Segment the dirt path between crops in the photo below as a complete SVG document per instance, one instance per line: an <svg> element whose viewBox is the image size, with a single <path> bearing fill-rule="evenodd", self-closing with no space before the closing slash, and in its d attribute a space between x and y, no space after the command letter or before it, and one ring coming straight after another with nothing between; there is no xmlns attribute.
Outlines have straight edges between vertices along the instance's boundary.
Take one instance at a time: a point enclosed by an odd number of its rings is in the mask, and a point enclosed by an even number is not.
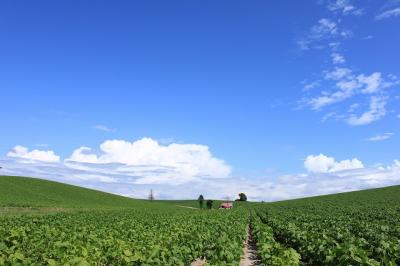
<svg viewBox="0 0 400 266"><path fill-rule="evenodd" d="M243 253L239 266L257 266L261 265L260 262L257 252L256 245L255 241L252 235L251 230L249 226L247 226L246 233L247 231L247 236L245 242L244 241Z"/></svg>
<svg viewBox="0 0 400 266"><path fill-rule="evenodd" d="M192 266L201 266L205 265L206 261L205 259L201 260L203 259L198 259L194 261L189 265Z"/></svg>
<svg viewBox="0 0 400 266"><path fill-rule="evenodd" d="M181 205L177 205L175 206L185 208L193 209L197 209L199 208L188 206Z"/></svg>

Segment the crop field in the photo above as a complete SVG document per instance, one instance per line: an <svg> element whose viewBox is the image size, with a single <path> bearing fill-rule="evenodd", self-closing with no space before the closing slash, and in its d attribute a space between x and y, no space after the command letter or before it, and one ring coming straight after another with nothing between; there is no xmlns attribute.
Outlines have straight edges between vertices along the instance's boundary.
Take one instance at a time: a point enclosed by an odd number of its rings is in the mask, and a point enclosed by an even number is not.
<svg viewBox="0 0 400 266"><path fill-rule="evenodd" d="M193 261L205 260L207 265L239 265L246 238L252 239L250 247L255 255L251 265L400 265L400 187L393 187L271 203L238 203L233 210L196 210L196 201L156 201L134 200L96 191L43 180L18 177L0 177L3 193L0 198L0 265L190 265ZM9 182L14 184L13 189L4 189ZM30 193L20 193L34 186ZM52 190L53 194L46 194L46 190ZM71 192L75 198L66 197ZM191 207L183 208L176 205Z"/></svg>
<svg viewBox="0 0 400 266"><path fill-rule="evenodd" d="M179 202L171 201L155 201L135 200L95 191L54 182L20 177L0 177L1 190L0 205L3 210L0 214L0 265L188 265L195 260L205 258L210 265L237 265L242 254L243 242L246 238L247 212L242 208L231 211L205 210L196 210L177 207L177 203L192 205L194 201ZM60 206L58 213L54 206Z"/></svg>
<svg viewBox="0 0 400 266"><path fill-rule="evenodd" d="M20 216L12 219L6 218L0 220L1 227L0 232L0 264L47 265L57 265L62 264L81 265L187 265L198 258L206 257L208 262L213 265L236 265L240 259L243 242L245 237L246 217L237 212L223 213L213 212L205 213L174 209L156 208L151 211L142 210L81 212L70 214L47 215L38 217Z"/></svg>
<svg viewBox="0 0 400 266"><path fill-rule="evenodd" d="M400 265L400 187L389 187L387 188L348 193L268 204L264 207L258 208L253 216L255 236L258 240L259 253L265 265L272 265L279 261L284 263L276 265L296 265L300 264L312 265Z"/></svg>

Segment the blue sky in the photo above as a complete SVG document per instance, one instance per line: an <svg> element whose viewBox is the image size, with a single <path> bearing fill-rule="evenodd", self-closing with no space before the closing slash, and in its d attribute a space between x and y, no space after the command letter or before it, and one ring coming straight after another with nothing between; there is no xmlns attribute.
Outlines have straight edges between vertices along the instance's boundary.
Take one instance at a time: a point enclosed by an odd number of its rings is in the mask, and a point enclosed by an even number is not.
<svg viewBox="0 0 400 266"><path fill-rule="evenodd" d="M399 167L398 159L400 112L399 52L400 42L400 1L320 1L313 1L95 1L1 1L0 6L1 58L0 65L1 111L0 156L4 174L21 174L48 178L136 197L144 197L150 187L155 187L156 195L163 198L192 197L201 191L213 197L233 196L240 190L250 193L250 198L270 200L320 194L400 183L394 176ZM332 190L320 190L315 186L328 183ZM199 190L187 190L195 185Z"/></svg>

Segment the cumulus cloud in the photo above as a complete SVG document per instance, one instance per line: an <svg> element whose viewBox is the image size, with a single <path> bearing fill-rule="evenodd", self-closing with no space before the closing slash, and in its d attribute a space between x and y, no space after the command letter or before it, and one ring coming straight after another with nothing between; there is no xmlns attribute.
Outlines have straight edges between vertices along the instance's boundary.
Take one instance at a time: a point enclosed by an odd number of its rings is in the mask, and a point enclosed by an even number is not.
<svg viewBox="0 0 400 266"><path fill-rule="evenodd" d="M396 8L388 10L387 10L377 15L375 18L378 20L386 19L392 17L400 16L400 7Z"/></svg>
<svg viewBox="0 0 400 266"><path fill-rule="evenodd" d="M383 133L385 134L376 135L365 139L365 141L368 141L373 142L386 140L390 138L395 134L393 133Z"/></svg>
<svg viewBox="0 0 400 266"><path fill-rule="evenodd" d="M136 182L139 183L151 183L186 182L193 179L206 177L215 178L225 178L229 176L231 172L231 167L222 160L213 156L207 146L195 144L181 144L173 143L166 145L162 145L158 142L150 138L144 138L132 142L121 140L107 140L100 145L100 153L95 155L89 147L81 147L75 150L72 154L66 161L73 161L83 163L103 164L116 163L126 165L125 170L128 169L136 175L140 175Z"/></svg>
<svg viewBox="0 0 400 266"><path fill-rule="evenodd" d="M356 158L349 160L344 160L337 162L335 158L326 156L322 154L317 155L309 155L304 162L304 166L308 172L317 173L329 173L346 170L364 168L364 166L362 162Z"/></svg>
<svg viewBox="0 0 400 266"><path fill-rule="evenodd" d="M28 148L18 145L11 150L7 153L7 156L12 157L23 158L23 159L40 161L49 162L58 162L60 159L60 157L50 150L46 151L40 150L36 150L29 151Z"/></svg>
<svg viewBox="0 0 400 266"><path fill-rule="evenodd" d="M212 154L207 146L195 144L183 144L171 143L167 145L163 145L156 141L150 138L143 138L132 142L121 140L108 140L102 143L98 152L96 152L89 147L83 146L73 151L70 157L61 162L59 156L55 155L53 151L43 151L37 150L29 151L26 147L16 146L8 152L7 157L25 159L19 162L28 162L39 161L46 162L46 168L53 167L67 171L72 170L85 173L90 172L83 177L75 173L70 178L75 177L79 179L95 179L108 180L109 184L116 177L124 177L137 184L180 184L204 178L210 179L217 178L228 178L231 173L231 167L221 159L217 158ZM50 164L58 163L56 166ZM43 170L40 175L44 174Z"/></svg>
<svg viewBox="0 0 400 266"><path fill-rule="evenodd" d="M73 152L71 155L67 160L80 162L91 163L97 163L98 161L97 155L95 154L91 154L92 149L88 147L83 146L73 151Z"/></svg>

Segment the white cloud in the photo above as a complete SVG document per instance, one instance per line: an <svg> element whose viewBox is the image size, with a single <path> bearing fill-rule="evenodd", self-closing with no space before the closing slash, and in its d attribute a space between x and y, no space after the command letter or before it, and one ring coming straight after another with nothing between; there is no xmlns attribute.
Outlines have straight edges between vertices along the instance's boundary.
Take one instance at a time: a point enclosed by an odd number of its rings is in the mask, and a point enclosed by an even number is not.
<svg viewBox="0 0 400 266"><path fill-rule="evenodd" d="M311 27L311 28L305 36L299 40L297 42L300 50L308 50L312 48L314 43L320 43L321 41L342 38L347 38L352 36L352 32L348 30L339 30L337 22L334 21L328 18L322 18L318 20L317 24ZM320 48L325 46L325 45L329 46L333 43L330 42L323 45L319 44L314 47Z"/></svg>
<svg viewBox="0 0 400 266"><path fill-rule="evenodd" d="M89 153L91 152L91 148L83 146L73 151L72 155L67 160L75 161L79 162L92 163L97 163L98 161L97 155Z"/></svg>
<svg viewBox="0 0 400 266"><path fill-rule="evenodd" d="M350 116L347 120L348 124L356 126L369 124L373 122L378 120L386 115L387 112L385 107L387 103L387 99L386 97L376 96L372 96L371 99L370 103L369 110L365 112L359 116L357 116L354 114L350 115Z"/></svg>
<svg viewBox="0 0 400 266"><path fill-rule="evenodd" d="M340 80L346 78L352 78L352 70L348 68L338 68L337 66L334 70L330 71L325 74L325 79L330 80L336 80L334 81Z"/></svg>
<svg viewBox="0 0 400 266"><path fill-rule="evenodd" d="M400 83L396 76L390 75L387 76L388 79L383 79L381 72L374 72L370 75L360 74L357 77L353 74L351 69L347 68L339 68L337 67L333 70L325 73L325 80L332 80L338 82L334 85L338 88L344 90L348 90L361 89L359 93L370 94L376 93L384 89L389 88Z"/></svg>
<svg viewBox="0 0 400 266"><path fill-rule="evenodd" d="M333 64L343 64L345 63L345 59L344 56L338 53L332 53L331 56Z"/></svg>
<svg viewBox="0 0 400 266"><path fill-rule="evenodd" d="M369 74L362 73L358 73L353 69L346 66L346 59L341 52L344 39L352 36L352 31L344 28L344 15L361 15L363 10L355 6L351 0L328 0L322 2L327 4L328 10L334 13L332 18L321 18L298 43L301 50L307 50L313 48L321 49L326 47L330 48L330 56L334 69L322 72L324 78L319 80L318 85L321 91L309 89L317 87L315 83L307 84L303 87L304 96L299 103L307 106L313 110L320 111L324 108L330 106L328 114L324 114L323 121L330 117L334 117L338 120L342 120L352 125L365 125L383 118L387 113L385 107L387 102L386 98L390 98L391 91L387 89L400 84L400 80L395 76L391 74L385 75L378 71L373 72ZM354 104L350 102L356 98L359 102L361 97L371 97L371 102L369 108L359 115L354 114L350 107L347 113L342 113L334 107L339 108L343 106L342 102L347 101L349 105ZM387 10L376 17L379 19L400 15L400 9L396 6L398 2L382 7ZM373 38L370 34L364 39L369 39Z"/></svg>
<svg viewBox="0 0 400 266"><path fill-rule="evenodd" d="M351 70L347 68L335 68L334 70L325 73L325 79L330 80L337 81L335 85L339 90L329 93L324 93L323 95L314 97L308 100L308 105L310 105L313 110L318 110L325 106L340 102L353 96L355 92L355 89L359 88L360 85L354 80L354 76Z"/></svg>
<svg viewBox="0 0 400 266"><path fill-rule="evenodd" d="M394 162L390 168L389 169L395 168L399 168L400 170L400 160L394 160Z"/></svg>
<svg viewBox="0 0 400 266"><path fill-rule="evenodd" d="M325 18L323 18L318 21L318 24L312 27L311 32L312 36L316 38L320 38L328 34L332 35L337 34L338 30L337 28L337 24L333 21L329 19Z"/></svg>
<svg viewBox="0 0 400 266"><path fill-rule="evenodd" d="M261 200L272 201L356 190L400 184L400 161L394 161L392 165L385 167L370 167L362 168L363 164L356 159L337 162L326 157L321 160L328 163L328 167L319 165L319 172L311 172L281 176L277 178L267 177L255 180L237 177L229 177L222 179L212 179L208 178L191 180L184 183L156 183L148 184L135 182L138 177L133 175L128 169L122 170L129 167L121 164L96 164L69 162L63 163L49 163L37 161L28 165L18 158L9 157L5 160L0 159L0 165L4 166L0 171L4 174L39 177L51 180L72 184L137 198L146 198L151 188L158 199L192 199L197 198L199 194L203 194L206 198L221 199L228 196L232 199L236 198L239 192L245 192L250 200Z"/></svg>
<svg viewBox="0 0 400 266"><path fill-rule="evenodd" d="M337 1L329 2L328 5L328 9L331 11L336 12L340 12L344 15L348 15L351 14L356 15L358 16L363 14L363 10L362 9L358 9L353 5L351 4L349 0L335 0Z"/></svg>
<svg viewBox="0 0 400 266"><path fill-rule="evenodd" d="M178 144L174 143L166 145L162 145L150 138L143 138L133 142L121 140L107 140L100 145L100 155L92 153L90 148L86 147L81 147L73 152L71 156L66 161L73 161L83 163L104 164L117 163L126 165L125 170L140 177L136 182L139 183L162 183L175 182L180 183L189 181L198 178L225 178L229 176L231 172L231 167L222 160L217 158L212 155L207 146L194 144Z"/></svg>
<svg viewBox="0 0 400 266"><path fill-rule="evenodd" d="M371 141L373 142L386 140L390 138L395 134L393 133L385 133L383 134L377 135L372 137L366 138L365 141Z"/></svg>
<svg viewBox="0 0 400 266"><path fill-rule="evenodd" d="M344 91L348 92L352 92L357 89L361 87L362 85L355 80L341 80L336 83L336 87Z"/></svg>
<svg viewBox="0 0 400 266"><path fill-rule="evenodd" d="M325 96L321 96L314 98L312 98L307 104L311 105L313 110L318 110L325 106L342 101L352 96L352 91L336 91L336 92L330 95Z"/></svg>
<svg viewBox="0 0 400 266"><path fill-rule="evenodd" d="M346 170L364 168L364 166L362 162L356 158L354 158L351 160L344 160L337 162L333 157L329 157L322 154L314 156L315 155L309 155L306 159L304 163L305 168L308 172L317 173L329 173Z"/></svg>
<svg viewBox="0 0 400 266"><path fill-rule="evenodd" d="M317 87L321 84L320 83L319 81L315 81L310 83L305 83L303 87L303 91L308 91Z"/></svg>
<svg viewBox="0 0 400 266"><path fill-rule="evenodd" d="M95 125L94 128L101 131L110 132L114 132L117 130L108 127L104 125L98 124L99 125Z"/></svg>
<svg viewBox="0 0 400 266"><path fill-rule="evenodd" d="M38 150L34 149L36 150L29 151L28 148L18 145L11 150L7 153L8 158L9 157L14 157L21 158L29 160L33 160L47 162L58 162L60 159L60 157L50 150L46 151Z"/></svg>
<svg viewBox="0 0 400 266"><path fill-rule="evenodd" d="M381 72L374 72L369 75L362 74L354 75L351 69L343 67L335 67L333 70L325 72L324 80L333 83L333 87L332 91L322 91L321 95L303 99L306 104L310 106L312 110L319 110L326 106L335 104L354 97L356 95L365 95L372 94L370 106L369 110L364 113L358 118L354 113L345 119L350 125L365 125L380 119L386 115L386 111L385 107L387 100L386 89L394 86L400 84L400 82L396 76L388 74L386 78L383 78ZM349 110L350 113L355 110Z"/></svg>
<svg viewBox="0 0 400 266"><path fill-rule="evenodd" d="M321 121L323 122L327 122L326 121L332 118L334 119L336 118L337 120L337 114L335 112L331 112L326 114L322 117Z"/></svg>
<svg viewBox="0 0 400 266"><path fill-rule="evenodd" d="M361 91L364 93L374 93L378 91L381 87L382 82L381 73L379 72L375 72L370 75L371 76L366 76L363 74L362 74L357 77L358 82L365 85L365 88Z"/></svg>
<svg viewBox="0 0 400 266"><path fill-rule="evenodd" d="M387 10L379 14L375 17L378 20L380 20L392 17L400 16L400 8L398 7L399 8L395 8L393 9Z"/></svg>

